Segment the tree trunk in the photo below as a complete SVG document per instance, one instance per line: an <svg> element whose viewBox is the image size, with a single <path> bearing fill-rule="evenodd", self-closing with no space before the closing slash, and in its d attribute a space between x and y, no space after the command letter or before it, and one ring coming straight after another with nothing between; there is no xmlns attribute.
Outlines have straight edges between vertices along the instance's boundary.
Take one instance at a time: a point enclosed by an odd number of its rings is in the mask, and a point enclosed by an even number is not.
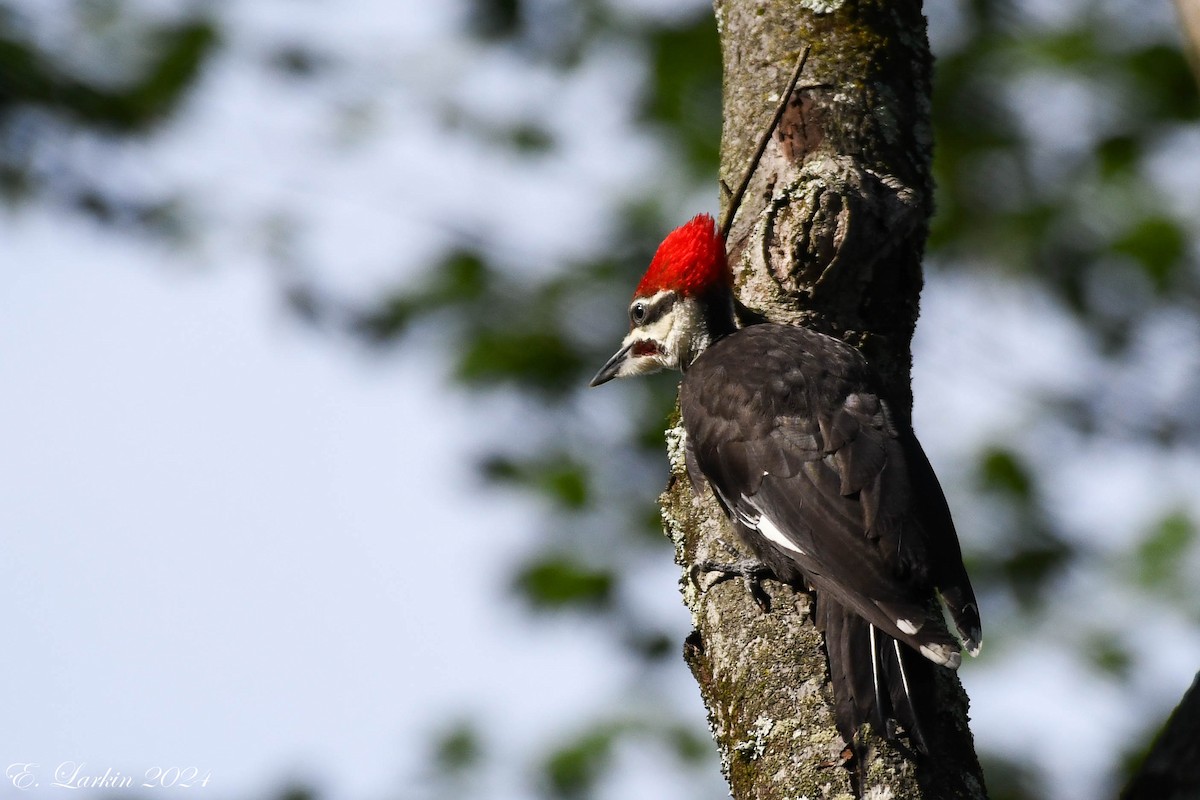
<svg viewBox="0 0 1200 800"><path fill-rule="evenodd" d="M1200 797L1200 673L1198 673L1191 686L1169 718L1140 767L1121 794L1121 800L1188 800Z"/></svg>
<svg viewBox="0 0 1200 800"><path fill-rule="evenodd" d="M1181 24L1181 30L1185 52L1191 65L1196 80L1200 84L1200 0L1174 0Z"/></svg>
<svg viewBox="0 0 1200 800"><path fill-rule="evenodd" d="M715 0L723 51L725 119L721 171L725 203L747 167L804 47L810 48L805 67L745 196L728 241L741 301L773 320L801 324L843 338L861 348L880 371L898 423L907 424L911 414L910 349L922 279L920 265L931 207L930 58L920 0ZM967 700L957 679L948 676L939 684L939 716L928 727L931 756L913 761L879 738L870 738L861 759L847 768L833 718L822 637L811 622L809 596L771 582L771 612L761 613L742 584L730 580L702 592L686 577L683 591L695 624L684 653L700 686L733 798L761 800L807 798L985 798L985 792L967 721ZM732 539L720 510L710 497L694 498L685 476L679 428L671 432L673 480L664 497L664 516L686 574L699 559L729 560L718 539Z"/></svg>

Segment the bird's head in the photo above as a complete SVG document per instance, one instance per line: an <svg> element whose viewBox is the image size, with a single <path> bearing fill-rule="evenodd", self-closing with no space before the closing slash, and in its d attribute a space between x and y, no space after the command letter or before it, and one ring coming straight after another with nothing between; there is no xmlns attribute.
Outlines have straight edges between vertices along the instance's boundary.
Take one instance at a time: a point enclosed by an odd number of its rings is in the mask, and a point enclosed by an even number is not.
<svg viewBox="0 0 1200 800"><path fill-rule="evenodd" d="M684 369L721 333L732 327L732 276L726 257L724 241L710 216L702 214L671 232L662 242L637 288L629 309L631 328L618 351L593 378L591 385L596 386L615 378L652 373L664 369Z"/></svg>

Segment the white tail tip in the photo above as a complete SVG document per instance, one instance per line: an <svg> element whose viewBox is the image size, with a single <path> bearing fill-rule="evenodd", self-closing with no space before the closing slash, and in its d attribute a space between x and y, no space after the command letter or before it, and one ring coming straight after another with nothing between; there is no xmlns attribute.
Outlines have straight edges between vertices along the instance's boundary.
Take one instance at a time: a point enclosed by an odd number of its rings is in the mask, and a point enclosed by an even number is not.
<svg viewBox="0 0 1200 800"><path fill-rule="evenodd" d="M961 654L957 649L947 645L921 645L919 649L922 655L933 662L952 669L957 669L961 662Z"/></svg>

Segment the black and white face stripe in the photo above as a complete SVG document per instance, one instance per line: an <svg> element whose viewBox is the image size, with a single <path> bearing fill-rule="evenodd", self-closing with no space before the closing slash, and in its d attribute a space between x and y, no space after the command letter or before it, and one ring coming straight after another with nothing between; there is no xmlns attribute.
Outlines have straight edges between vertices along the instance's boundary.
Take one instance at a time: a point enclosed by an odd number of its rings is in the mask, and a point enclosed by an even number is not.
<svg viewBox="0 0 1200 800"><path fill-rule="evenodd" d="M700 302L671 290L661 290L650 297L636 297L629 308L631 328L622 343L622 348L603 366L590 385L599 385L612 379L652 373L664 369L683 369L710 344L711 338L705 324L704 310Z"/></svg>
<svg viewBox="0 0 1200 800"><path fill-rule="evenodd" d="M633 328L651 326L671 311L678 299L678 294L669 290L660 292L649 298L634 300L629 311L631 323Z"/></svg>

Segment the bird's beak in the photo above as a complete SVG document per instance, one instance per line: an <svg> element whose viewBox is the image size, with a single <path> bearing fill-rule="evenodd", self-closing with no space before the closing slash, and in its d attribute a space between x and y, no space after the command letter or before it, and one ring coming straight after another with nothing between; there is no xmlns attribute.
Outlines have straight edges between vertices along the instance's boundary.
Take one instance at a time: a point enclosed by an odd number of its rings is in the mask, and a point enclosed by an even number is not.
<svg viewBox="0 0 1200 800"><path fill-rule="evenodd" d="M625 345L607 361L591 381L589 385L595 387L605 383L616 377L625 361L633 345L632 341L631 343Z"/></svg>

